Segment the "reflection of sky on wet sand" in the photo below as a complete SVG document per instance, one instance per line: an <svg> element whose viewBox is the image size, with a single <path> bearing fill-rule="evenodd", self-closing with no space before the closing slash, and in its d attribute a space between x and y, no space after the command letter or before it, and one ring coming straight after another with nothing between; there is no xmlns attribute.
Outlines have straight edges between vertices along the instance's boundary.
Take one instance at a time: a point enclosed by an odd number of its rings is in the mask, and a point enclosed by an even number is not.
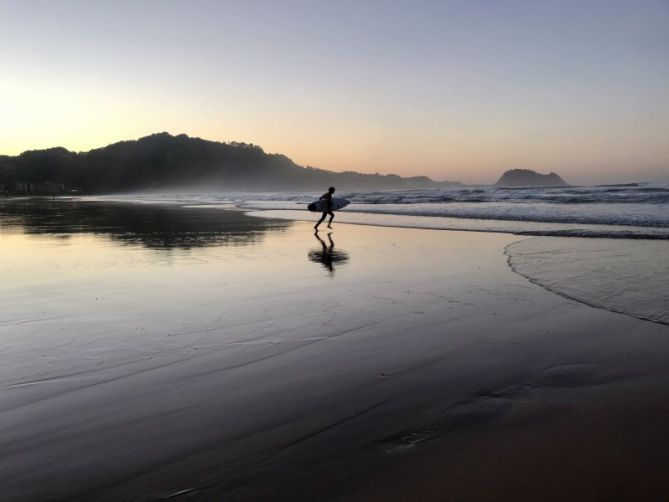
<svg viewBox="0 0 669 502"><path fill-rule="evenodd" d="M282 228L271 227L243 246L215 240L204 246L146 247L141 239L131 244L97 226L95 232L29 234L14 225L0 235L0 349L4 415L0 449L8 460L0 485L2 494L23 493L27 485L41 491L43 500L84 498L99 489L106 492L122 478L115 501L136 498L134 482L160 479L167 493L205 484L201 467L231 466L243 480L260 479L254 466L263 465L278 478L286 465L295 470L386 442L400 431L425 431L425 424L445 424L443 410L455 409L453 417L463 416L458 403L474 406L474 416L493 416L504 409L508 400L490 400L488 389L535 388L524 383L541 381L544 369L584 359L611 371L613 355L629 365L628 351L608 331L585 348L577 325L609 319L622 325L619 334L626 337L639 320L610 318L611 314L570 302L532 285L509 269L502 249L518 237L491 233L447 232L334 224L331 245L326 233L315 239L311 222L296 222ZM334 274L321 261L311 262L309 252L323 253L323 245L351 257L333 264ZM234 216L258 230L242 213L217 210L222 222ZM110 470L108 457L125 458ZM329 432L309 443L315 429ZM204 444L206 465L198 462ZM638 336L627 342L638 350Z"/></svg>
<svg viewBox="0 0 669 502"><path fill-rule="evenodd" d="M311 224L298 222L283 228L272 228L259 239L241 240L251 245L227 245L225 239L211 245L163 249L129 244L98 227L96 231L65 234L13 232L0 234L0 295L4 302L0 318L0 350L4 350L6 366L0 370L1 381L21 381L68 374L72 371L96 371L117 364L143 364L144 358L156 362L163 358L187 358L204 348L220 348L222 357L236 358L237 351L269 350L276 343L300 343L312 336L318 338L360 322L364 326L392 315L419 316L443 303L443 294L457 298L471 291L470 281L496 281L489 271L483 276L474 264L482 258L471 253L472 246L486 241L487 254L499 255L501 266L493 270L508 274L500 249L514 237L344 225L336 225L331 237L337 254L332 263L334 274L322 260L323 244L314 237ZM327 255L330 244L327 236L323 235ZM245 218L243 214L235 212L228 216ZM216 210L224 222L225 211ZM48 354L44 360L34 354Z"/></svg>
<svg viewBox="0 0 669 502"><path fill-rule="evenodd" d="M6 201L0 201L0 227L4 232L19 231L29 234L47 234L61 236L70 236L76 234L90 234L103 235L118 242L155 249L183 249L219 245L244 245L257 243L266 231L285 229L291 222L248 217L237 211L224 211L214 208L185 208L173 205L90 202L71 200L25 199L11 199Z"/></svg>
<svg viewBox="0 0 669 502"><path fill-rule="evenodd" d="M131 315L124 307L128 301L140 307L150 316L171 308L174 312L189 308L199 311L202 305L216 305L215 309L221 309L221 301L232 304L257 289L262 290L261 302L290 290L308 296L310 287L325 279L330 286L339 282L343 292L367 281L376 282L390 272L397 278L409 276L431 280L434 267L443 268L438 249L453 247L452 234L396 229L375 229L371 242L369 227L336 225L333 233L314 237L309 224L267 220L232 211L145 205L56 203L45 204L25 203L11 208L7 202L0 204L0 243L2 250L0 261L1 290L5 304L3 320L8 321L28 317L38 310L65 317L82 313L92 318L98 315L120 319ZM99 298L104 298L108 303L102 309Z"/></svg>
<svg viewBox="0 0 669 502"><path fill-rule="evenodd" d="M347 281L368 277L372 280L391 271L396 274L406 267L423 270L440 266L438 255L428 249L452 246L452 234L377 228L374 232L376 242L370 242L370 228L335 224L334 232L323 232L317 235L301 228L305 224L247 216L241 212L216 208L186 208L162 205L64 201L37 201L23 200L18 203L0 202L0 238L3 252L0 261L4 289L34 281L40 283L99 278L96 288L105 288L104 280L134 283L137 287L143 278L165 275L163 266L171 266L168 288L181 288L185 282L196 282L197 274L238 282L239 287L251 287L255 284L277 279L293 284L298 280L311 281L314 276ZM305 252L309 261L323 266L315 267L304 260ZM281 289L281 282L274 282L272 288ZM436 263L423 263L426 258Z"/></svg>

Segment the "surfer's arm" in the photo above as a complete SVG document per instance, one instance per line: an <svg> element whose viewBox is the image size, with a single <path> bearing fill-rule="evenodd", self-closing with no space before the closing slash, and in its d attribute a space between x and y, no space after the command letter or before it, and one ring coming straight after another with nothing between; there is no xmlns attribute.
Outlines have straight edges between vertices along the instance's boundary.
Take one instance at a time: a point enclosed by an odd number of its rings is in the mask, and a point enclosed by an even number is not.
<svg viewBox="0 0 669 502"><path fill-rule="evenodd" d="M332 210L332 195L329 193L325 193L325 194L321 196L319 200L326 200L326 206L329 212L330 211Z"/></svg>

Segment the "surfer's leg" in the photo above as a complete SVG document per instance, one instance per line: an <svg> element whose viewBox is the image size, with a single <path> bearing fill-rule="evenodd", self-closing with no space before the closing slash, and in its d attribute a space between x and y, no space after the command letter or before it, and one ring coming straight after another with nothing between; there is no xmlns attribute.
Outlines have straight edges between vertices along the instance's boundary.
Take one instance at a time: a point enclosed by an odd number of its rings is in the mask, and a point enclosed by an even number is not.
<svg viewBox="0 0 669 502"><path fill-rule="evenodd" d="M317 230L319 225L323 222L327 214L327 212L323 212L321 217L319 221L318 221L314 227L314 229L316 229Z"/></svg>
<svg viewBox="0 0 669 502"><path fill-rule="evenodd" d="M331 216L330 217L328 224L328 228L332 228L331 225L332 221L334 217L334 213L331 211L330 211L327 213ZM323 216L324 218L325 216L325 212Z"/></svg>

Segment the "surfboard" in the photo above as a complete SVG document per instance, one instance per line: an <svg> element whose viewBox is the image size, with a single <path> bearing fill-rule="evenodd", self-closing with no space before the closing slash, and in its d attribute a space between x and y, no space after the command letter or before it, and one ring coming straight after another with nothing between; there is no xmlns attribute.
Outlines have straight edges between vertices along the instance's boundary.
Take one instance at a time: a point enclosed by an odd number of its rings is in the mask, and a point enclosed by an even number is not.
<svg viewBox="0 0 669 502"><path fill-rule="evenodd" d="M312 212L323 212L327 211L327 200L318 200L308 205L307 209ZM337 210L341 209L351 203L347 200L342 198L332 198L332 210Z"/></svg>

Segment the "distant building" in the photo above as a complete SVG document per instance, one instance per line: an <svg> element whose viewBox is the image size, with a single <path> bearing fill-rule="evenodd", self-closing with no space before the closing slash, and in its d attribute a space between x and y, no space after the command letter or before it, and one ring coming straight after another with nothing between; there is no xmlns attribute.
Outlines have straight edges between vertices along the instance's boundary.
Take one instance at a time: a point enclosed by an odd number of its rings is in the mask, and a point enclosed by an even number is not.
<svg viewBox="0 0 669 502"><path fill-rule="evenodd" d="M61 194L65 192L65 188L64 184L60 183L53 182L47 181L42 182L33 182L29 183L29 192L35 194L43 194L50 195Z"/></svg>
<svg viewBox="0 0 669 502"><path fill-rule="evenodd" d="M28 182L18 181L14 181L13 184L12 191L16 193L25 193L29 192L30 187Z"/></svg>
<svg viewBox="0 0 669 502"><path fill-rule="evenodd" d="M63 183L46 181L34 182L20 181L16 180L7 185L0 185L0 192L4 191L19 194L51 195L64 194L65 192L65 186Z"/></svg>

